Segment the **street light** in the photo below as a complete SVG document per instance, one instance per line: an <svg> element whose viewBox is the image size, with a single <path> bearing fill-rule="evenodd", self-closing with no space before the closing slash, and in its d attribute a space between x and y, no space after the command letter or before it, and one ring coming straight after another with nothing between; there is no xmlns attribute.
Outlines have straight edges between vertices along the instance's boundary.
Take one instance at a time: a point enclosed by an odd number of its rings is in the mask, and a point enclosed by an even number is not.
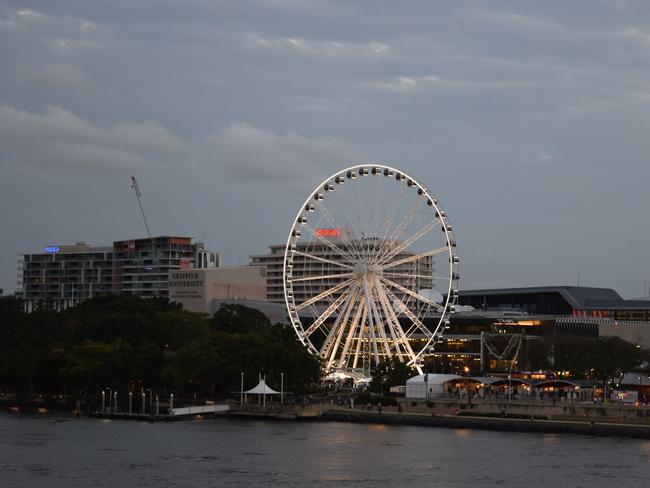
<svg viewBox="0 0 650 488"><path fill-rule="evenodd" d="M112 388L106 388L107 391L108 389L109 405L109 414L113 415L112 414L113 412L113 408L112 397L113 397L112 392Z"/></svg>
<svg viewBox="0 0 650 488"><path fill-rule="evenodd" d="M470 371L468 366L464 366L465 377L465 381L467 398L467 404L470 405L470 397L468 376Z"/></svg>

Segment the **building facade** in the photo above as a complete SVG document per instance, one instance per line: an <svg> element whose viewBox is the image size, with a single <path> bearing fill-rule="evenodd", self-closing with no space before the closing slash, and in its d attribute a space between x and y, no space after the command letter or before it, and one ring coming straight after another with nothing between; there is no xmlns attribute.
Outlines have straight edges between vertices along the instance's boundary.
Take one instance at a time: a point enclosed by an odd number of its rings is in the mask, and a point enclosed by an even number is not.
<svg viewBox="0 0 650 488"><path fill-rule="evenodd" d="M292 278L296 279L312 275L329 276L322 280L311 280L299 286L294 282L293 292L297 300L304 300L340 283L343 279L330 277L340 272L340 267L323 261L318 261L296 254L292 264ZM250 256L250 266L266 266L267 274L267 300L278 303L284 303L283 268L285 245L270 245L270 254ZM394 276L390 278L399 285L413 289L431 289L433 285L434 264L431 255L417 260L404 263L393 268ZM300 253L307 253L316 257L345 264L355 264L349 262L345 262L341 256L332 253L330 248L324 244L316 242L301 242L296 245L296 250ZM390 261L397 261L413 255L411 252L399 252ZM362 242L359 246L370 246L379 245L379 240L375 242ZM337 243L336 238L331 241Z"/></svg>
<svg viewBox="0 0 650 488"><path fill-rule="evenodd" d="M26 311L30 312L40 304L47 304L54 309L61 310L95 296L113 293L113 247L96 247L84 242L79 242L73 245L49 246L44 247L42 252L24 255L21 263L22 285L22 297L25 303Z"/></svg>
<svg viewBox="0 0 650 488"><path fill-rule="evenodd" d="M196 269L184 269L171 271L169 275L169 301L181 304L185 310L213 314L213 301L266 301L266 268L258 266L242 266L240 267L227 267Z"/></svg>
<svg viewBox="0 0 650 488"><path fill-rule="evenodd" d="M30 312L41 305L58 310L62 310L96 296L125 293L145 297L169 297L169 272L173 270L194 268L197 263L219 265L219 255L206 250L202 243L192 243L189 237L161 236L150 238L114 242L112 247L96 247L82 241L74 245L45 246L40 252L23 255L19 263L19 293L24 301L26 311Z"/></svg>
<svg viewBox="0 0 650 488"><path fill-rule="evenodd" d="M513 288L470 290L462 291L459 298L458 312L450 318L451 326L437 345L429 358L437 372L462 374L464 366L469 366L471 373L504 372L511 368L526 369L528 361L535 357L537 341L560 334L589 338L615 336L644 348L650 348L650 300L625 300L612 289L589 287L563 286Z"/></svg>

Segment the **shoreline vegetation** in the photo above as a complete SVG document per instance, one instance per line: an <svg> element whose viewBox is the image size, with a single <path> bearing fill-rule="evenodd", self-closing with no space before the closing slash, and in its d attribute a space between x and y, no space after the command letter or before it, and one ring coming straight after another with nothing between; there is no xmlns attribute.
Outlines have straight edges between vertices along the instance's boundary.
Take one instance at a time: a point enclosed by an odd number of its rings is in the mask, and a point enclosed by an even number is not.
<svg viewBox="0 0 650 488"><path fill-rule="evenodd" d="M96 407L103 391L119 395L115 400L124 409L129 395L138 400L144 394L165 400L171 394L180 399L221 399L230 397L234 391L239 391L242 373L246 389L256 385L261 374L269 385L279 385L282 378L285 390L300 394L317 390L321 374L320 361L309 353L296 339L294 331L281 325L273 325L262 312L235 304L224 305L212 317L183 310L180 305L168 303L165 299L145 299L128 295L96 297L64 311L53 311L46 305L30 314L24 313L22 301L14 297L0 297L0 398L14 395L17 401L75 404L80 401L89 411Z"/></svg>

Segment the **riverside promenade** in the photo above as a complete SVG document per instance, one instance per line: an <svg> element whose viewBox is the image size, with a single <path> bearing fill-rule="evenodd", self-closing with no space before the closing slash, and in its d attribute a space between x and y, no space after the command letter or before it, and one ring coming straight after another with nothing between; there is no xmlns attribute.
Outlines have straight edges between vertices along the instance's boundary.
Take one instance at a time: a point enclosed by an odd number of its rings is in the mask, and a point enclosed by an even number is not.
<svg viewBox="0 0 650 488"><path fill-rule="evenodd" d="M407 425L430 427L463 428L517 432L566 433L599 436L615 436L650 439L650 407L644 406L639 407L611 404L606 406L590 404L532 401L508 401L473 399L469 403L465 400L440 399L433 401L402 401L396 406L385 406L380 409L375 405L370 408L366 405L353 408L338 405L333 402L323 402L306 405L289 405L268 407L264 410L249 406L233 406L224 415L236 417L261 418L281 420L306 420Z"/></svg>

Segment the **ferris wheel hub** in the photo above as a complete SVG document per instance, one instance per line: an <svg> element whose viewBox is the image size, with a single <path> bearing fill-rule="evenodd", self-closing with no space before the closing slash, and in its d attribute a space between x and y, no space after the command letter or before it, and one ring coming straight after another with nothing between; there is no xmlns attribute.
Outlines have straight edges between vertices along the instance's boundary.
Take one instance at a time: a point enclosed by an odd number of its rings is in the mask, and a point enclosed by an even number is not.
<svg viewBox="0 0 650 488"><path fill-rule="evenodd" d="M355 278L360 281L364 279L367 276L368 272L368 267L366 264L362 263L358 263L354 266L353 270Z"/></svg>

